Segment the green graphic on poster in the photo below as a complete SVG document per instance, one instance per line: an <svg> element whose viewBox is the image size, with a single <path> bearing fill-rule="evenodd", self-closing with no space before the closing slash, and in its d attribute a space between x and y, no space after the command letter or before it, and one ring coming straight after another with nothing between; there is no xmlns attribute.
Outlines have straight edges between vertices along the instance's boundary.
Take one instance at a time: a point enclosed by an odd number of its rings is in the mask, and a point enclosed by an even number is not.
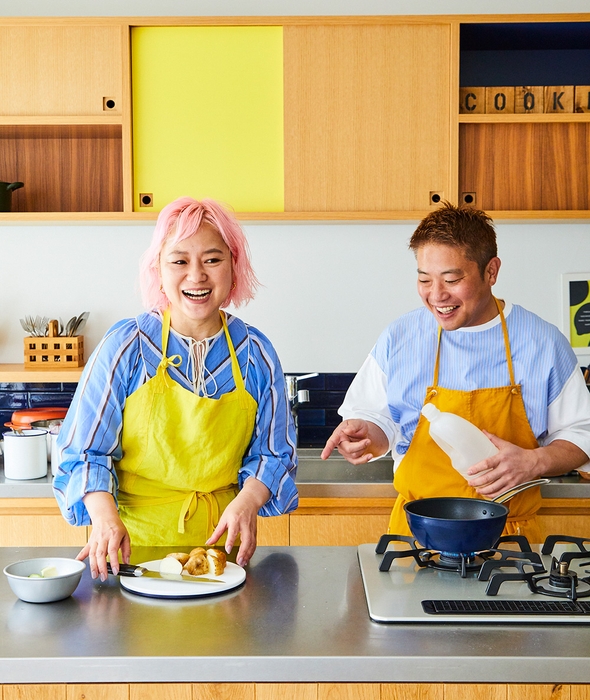
<svg viewBox="0 0 590 700"><path fill-rule="evenodd" d="M586 280L579 279L569 282L569 308L570 330L570 341L573 348L584 348L590 346L590 277Z"/></svg>

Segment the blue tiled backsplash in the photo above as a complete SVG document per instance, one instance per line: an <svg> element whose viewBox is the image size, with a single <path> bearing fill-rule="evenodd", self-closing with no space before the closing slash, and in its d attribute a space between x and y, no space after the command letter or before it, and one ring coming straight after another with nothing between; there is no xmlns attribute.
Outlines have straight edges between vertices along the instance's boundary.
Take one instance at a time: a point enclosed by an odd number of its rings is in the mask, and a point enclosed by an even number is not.
<svg viewBox="0 0 590 700"><path fill-rule="evenodd" d="M298 389L305 389L309 391L309 402L298 405L298 446L303 447L322 447L335 428L342 420L337 411L342 403L347 390L356 374L353 373L322 373L315 377L303 380L298 385ZM291 373L292 374L303 375L308 372Z"/></svg>
<svg viewBox="0 0 590 700"><path fill-rule="evenodd" d="M52 407L69 407L77 385L73 383L0 383L0 431L4 432L8 430L3 424L10 421L14 411L31 408Z"/></svg>
<svg viewBox="0 0 590 700"><path fill-rule="evenodd" d="M299 423L299 447L323 447L327 439L341 419L337 411L351 382L355 375L347 373L325 373L302 381L298 388L309 390L310 402L298 405ZM69 406L76 388L76 383L0 383L0 431L7 431L3 423L10 422L14 410L50 406ZM296 373L301 376L307 372Z"/></svg>

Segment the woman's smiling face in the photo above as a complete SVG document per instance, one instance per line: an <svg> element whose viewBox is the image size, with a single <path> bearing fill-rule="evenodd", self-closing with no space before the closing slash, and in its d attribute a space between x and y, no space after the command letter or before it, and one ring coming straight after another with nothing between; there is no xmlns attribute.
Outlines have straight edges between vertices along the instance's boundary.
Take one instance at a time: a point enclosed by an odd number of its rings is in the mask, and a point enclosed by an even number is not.
<svg viewBox="0 0 590 700"><path fill-rule="evenodd" d="M229 295L233 281L231 253L218 231L211 224L203 223L195 234L176 243L171 235L165 242L160 255L160 272L162 287L170 303L171 326L180 333L198 340L214 335L222 326L219 309Z"/></svg>
<svg viewBox="0 0 590 700"><path fill-rule="evenodd" d="M485 267L483 278L476 262L467 259L462 249L454 246L430 243L424 245L417 250L416 258L418 263L418 291L426 307L432 312L440 326L445 330L456 330L460 328L480 325L493 319L498 312L491 290L496 281L500 263L499 257L492 258Z"/></svg>

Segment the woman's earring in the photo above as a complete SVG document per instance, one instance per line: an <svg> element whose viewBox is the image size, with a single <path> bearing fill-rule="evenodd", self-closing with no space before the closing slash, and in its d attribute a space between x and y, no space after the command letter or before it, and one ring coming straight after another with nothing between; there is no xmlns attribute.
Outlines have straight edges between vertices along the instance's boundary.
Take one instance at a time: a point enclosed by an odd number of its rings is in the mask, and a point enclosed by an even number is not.
<svg viewBox="0 0 590 700"><path fill-rule="evenodd" d="M231 288L232 292L236 287L236 285L235 280L232 284Z"/></svg>

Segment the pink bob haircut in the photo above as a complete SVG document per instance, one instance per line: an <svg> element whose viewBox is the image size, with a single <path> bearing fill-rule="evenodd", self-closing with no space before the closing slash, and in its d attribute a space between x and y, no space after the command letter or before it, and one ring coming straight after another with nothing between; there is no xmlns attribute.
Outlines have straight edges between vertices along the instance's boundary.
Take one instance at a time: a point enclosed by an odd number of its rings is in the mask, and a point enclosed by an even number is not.
<svg viewBox="0 0 590 700"><path fill-rule="evenodd" d="M227 210L214 200L206 199L199 201L189 197L181 197L164 207L159 214L150 246L143 255L140 262L140 286L143 304L148 309L164 310L169 304L169 300L161 289L159 269L160 254L165 243L169 237L173 237L174 242L179 242L197 233L203 223L208 223L218 231L231 253L233 280L234 284L222 307L232 304L237 307L248 302L253 298L259 283L251 266L247 240L236 218Z"/></svg>

